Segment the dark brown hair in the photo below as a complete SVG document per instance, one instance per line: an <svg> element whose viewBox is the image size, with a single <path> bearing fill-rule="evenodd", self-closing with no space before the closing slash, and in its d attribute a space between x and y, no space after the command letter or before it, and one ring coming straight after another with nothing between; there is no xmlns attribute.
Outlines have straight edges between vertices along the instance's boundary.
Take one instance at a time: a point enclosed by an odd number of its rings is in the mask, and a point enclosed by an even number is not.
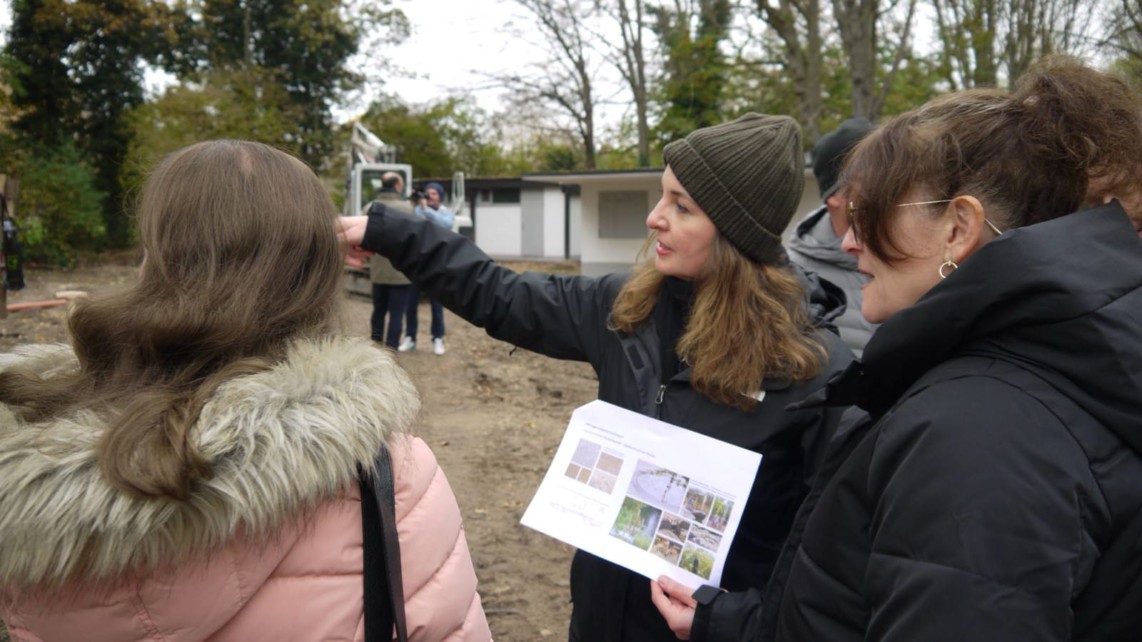
<svg viewBox="0 0 1142 642"><path fill-rule="evenodd" d="M827 358L827 352L807 317L805 291L797 277L788 267L755 263L747 258L719 233L707 264L706 277L696 283L694 300L688 323L674 351L692 367L691 383L698 392L713 401L746 410L756 407L757 399L746 394L760 391L764 378L804 381L817 377ZM650 317L661 293L665 277L655 269L653 260L642 260L620 291L613 306L610 327L631 334ZM652 233L643 249L645 255L653 244L656 235Z"/></svg>
<svg viewBox="0 0 1142 642"><path fill-rule="evenodd" d="M1142 184L1142 103L1125 82L1085 66L1070 57L1054 56L1042 59L1023 76L1012 93L994 89L967 90L942 96L915 110L893 118L860 143L849 156L843 178L847 195L858 211L853 223L861 242L878 257L891 261L903 256L888 231L892 221L902 210L895 206L909 189L923 188L926 200L949 199L958 195L973 195L985 205L989 220L1004 230L1060 217L1109 195L1133 194Z"/></svg>
<svg viewBox="0 0 1142 642"><path fill-rule="evenodd" d="M186 499L195 480L212 474L190 434L201 410L218 385L234 377L266 368L282 358L291 339L328 330L334 318L343 256L333 226L335 214L331 200L315 174L298 159L262 144L242 141L210 141L183 148L164 159L148 179L138 203L138 224L145 255L138 283L117 294L80 303L68 319L79 370L47 377L19 368L0 374L0 400L19 408L24 420L35 422L87 407L107 418L100 440L98 462L105 476L115 485L138 494Z"/></svg>

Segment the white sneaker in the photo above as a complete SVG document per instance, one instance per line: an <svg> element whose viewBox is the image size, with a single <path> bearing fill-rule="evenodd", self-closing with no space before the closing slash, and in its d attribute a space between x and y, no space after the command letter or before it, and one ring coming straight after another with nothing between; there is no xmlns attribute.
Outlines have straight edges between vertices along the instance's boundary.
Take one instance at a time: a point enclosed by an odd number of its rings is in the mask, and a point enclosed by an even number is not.
<svg viewBox="0 0 1142 642"><path fill-rule="evenodd" d="M399 345L397 349L398 352L408 352L416 350L416 344L415 340L411 337L405 336Z"/></svg>
<svg viewBox="0 0 1142 642"><path fill-rule="evenodd" d="M433 338L433 353L436 355L444 355L445 351L444 343L442 338Z"/></svg>

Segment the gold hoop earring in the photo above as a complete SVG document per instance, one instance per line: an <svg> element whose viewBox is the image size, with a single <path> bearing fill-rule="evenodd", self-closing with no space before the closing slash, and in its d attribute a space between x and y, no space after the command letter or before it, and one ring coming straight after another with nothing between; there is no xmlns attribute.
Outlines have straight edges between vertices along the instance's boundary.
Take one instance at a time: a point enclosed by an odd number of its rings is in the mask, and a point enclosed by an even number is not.
<svg viewBox="0 0 1142 642"><path fill-rule="evenodd" d="M958 265L949 258L946 262L939 267L938 272L941 279L945 279L953 272L958 269ZM950 267L951 271L945 274L945 269Z"/></svg>

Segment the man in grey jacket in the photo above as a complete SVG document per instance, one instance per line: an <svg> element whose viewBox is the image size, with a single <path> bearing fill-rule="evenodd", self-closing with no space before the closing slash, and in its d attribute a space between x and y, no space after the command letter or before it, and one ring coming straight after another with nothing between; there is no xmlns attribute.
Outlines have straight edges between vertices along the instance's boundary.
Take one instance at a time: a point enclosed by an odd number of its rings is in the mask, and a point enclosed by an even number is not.
<svg viewBox="0 0 1142 642"><path fill-rule="evenodd" d="M840 287L847 297L847 308L836 323L843 341L859 358L865 344L877 326L866 321L861 313L861 289L864 279L857 271L857 259L841 250L842 241L849 228L847 201L842 193L838 192L838 178L846 154L873 129L873 125L865 118L852 118L822 137L812 150L813 171L817 179L823 204L809 214L798 224L792 237L787 244L787 250L792 261Z"/></svg>
<svg viewBox="0 0 1142 642"><path fill-rule="evenodd" d="M397 349L402 333L402 323L412 289L410 282L404 274L395 269L389 260L379 255L374 255L369 262L370 275L372 284L373 312L370 320L372 341L384 344L393 349ZM386 172L381 176L382 186L374 198L389 207L407 214L413 214L413 207L403 195L404 181L401 175L395 172ZM388 319L388 326L386 331L385 322L386 315Z"/></svg>

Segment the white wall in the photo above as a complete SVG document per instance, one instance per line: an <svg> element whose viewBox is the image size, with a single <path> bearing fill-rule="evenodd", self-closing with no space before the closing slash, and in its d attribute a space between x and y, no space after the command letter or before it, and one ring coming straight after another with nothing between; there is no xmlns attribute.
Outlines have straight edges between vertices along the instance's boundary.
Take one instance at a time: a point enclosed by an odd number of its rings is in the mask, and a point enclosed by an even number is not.
<svg viewBox="0 0 1142 642"><path fill-rule="evenodd" d="M493 257L517 258L522 254L522 220L520 204L496 204L480 202L476 207L475 242L484 252Z"/></svg>
<svg viewBox="0 0 1142 642"><path fill-rule="evenodd" d="M529 208L528 221L538 222L542 228L542 248L540 256L535 256L535 248L530 248L528 258L563 260L565 252L565 197L560 186L522 187L521 204L496 204L481 202L476 205L477 219L475 241L487 254L499 258L520 258L524 256L523 224L525 207ZM578 249L578 198L574 198L571 206L572 256L576 256Z"/></svg>
<svg viewBox="0 0 1142 642"><path fill-rule="evenodd" d="M542 199L543 217L543 258L561 259L564 257L565 221L565 198L561 188L557 186L543 187Z"/></svg>
<svg viewBox="0 0 1142 642"><path fill-rule="evenodd" d="M595 275L626 268L633 265L646 237L639 238L599 238L599 192L604 191L647 191L647 211L630 213L643 220L662 195L661 176L655 173L630 175L602 175L585 178L579 181L581 188L581 220L580 229L582 233L580 252L581 267L584 274Z"/></svg>
<svg viewBox="0 0 1142 642"><path fill-rule="evenodd" d="M633 190L648 190L648 207L653 207L662 195L660 174L644 174L620 176L604 175L584 177L577 180L581 187L581 219L577 228L582 233L580 257L583 274L596 275L626 269L633 265L644 239L602 239L598 238L599 220L598 222L599 191ZM816 180L811 170L806 170L804 189L797 210L784 235L787 239L797 224L806 214L820 206L821 201ZM644 216L649 212L643 212L639 216Z"/></svg>

